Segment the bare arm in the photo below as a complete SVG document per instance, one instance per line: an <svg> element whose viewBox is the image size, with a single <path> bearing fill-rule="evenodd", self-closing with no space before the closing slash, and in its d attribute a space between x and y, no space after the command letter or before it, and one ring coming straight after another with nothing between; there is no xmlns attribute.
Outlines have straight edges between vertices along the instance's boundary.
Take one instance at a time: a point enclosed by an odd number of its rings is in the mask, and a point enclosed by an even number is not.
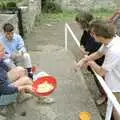
<svg viewBox="0 0 120 120"><path fill-rule="evenodd" d="M95 52L88 56L87 55L83 58L77 63L76 64L77 67L82 67L85 63L86 65L88 61L93 61L97 59L102 57L104 55L102 54L101 53L97 51L98 52Z"/></svg>
<svg viewBox="0 0 120 120"><path fill-rule="evenodd" d="M85 64L87 64L87 66L89 66L98 74L103 77L104 77L106 72L102 67L98 65L93 61L89 61Z"/></svg>
<svg viewBox="0 0 120 120"><path fill-rule="evenodd" d="M88 61L92 60L96 60L102 57L104 55L98 51L97 51L93 53L88 56L87 56L84 58Z"/></svg>

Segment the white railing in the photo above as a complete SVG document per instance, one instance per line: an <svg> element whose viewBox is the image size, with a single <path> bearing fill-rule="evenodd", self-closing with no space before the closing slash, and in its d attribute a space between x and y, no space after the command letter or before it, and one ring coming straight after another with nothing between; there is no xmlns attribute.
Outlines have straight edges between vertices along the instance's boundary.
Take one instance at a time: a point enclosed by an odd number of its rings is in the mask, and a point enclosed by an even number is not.
<svg viewBox="0 0 120 120"><path fill-rule="evenodd" d="M100 76L95 72L94 72L100 83L106 94L108 98L107 105L106 115L105 120L110 120L111 119L112 111L113 107L116 109L119 114L120 114L120 105L117 100L116 98L106 84L101 76ZM80 46L80 44L77 38L73 32L68 24L66 22L65 27L65 50L68 50L67 44L68 42L68 38L67 40L68 36L68 30L70 34L71 32L71 36L72 36L74 41L75 41L79 48Z"/></svg>

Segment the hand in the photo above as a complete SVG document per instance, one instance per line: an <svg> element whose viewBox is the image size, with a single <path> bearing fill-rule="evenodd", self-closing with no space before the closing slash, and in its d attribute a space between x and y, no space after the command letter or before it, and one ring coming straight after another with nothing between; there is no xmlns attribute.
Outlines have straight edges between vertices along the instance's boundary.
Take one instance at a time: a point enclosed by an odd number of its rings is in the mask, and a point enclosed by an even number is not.
<svg viewBox="0 0 120 120"><path fill-rule="evenodd" d="M32 85L22 85L24 86L19 86L18 89L19 92L23 92L28 91L29 92L33 92L32 87Z"/></svg>
<svg viewBox="0 0 120 120"><path fill-rule="evenodd" d="M21 54L17 53L19 52L15 52L11 54L11 58L14 59L21 57Z"/></svg>
<svg viewBox="0 0 120 120"><path fill-rule="evenodd" d="M84 66L84 59L82 59L78 62L74 61L74 71L76 72L81 68Z"/></svg>
<svg viewBox="0 0 120 120"><path fill-rule="evenodd" d="M74 59L74 64L73 68L74 72L77 72L78 70L77 63Z"/></svg>

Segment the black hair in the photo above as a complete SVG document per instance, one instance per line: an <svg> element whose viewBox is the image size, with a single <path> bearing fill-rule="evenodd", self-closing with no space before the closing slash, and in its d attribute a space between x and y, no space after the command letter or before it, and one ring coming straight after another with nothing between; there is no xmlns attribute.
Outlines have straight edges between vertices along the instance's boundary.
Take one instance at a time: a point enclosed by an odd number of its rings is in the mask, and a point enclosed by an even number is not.
<svg viewBox="0 0 120 120"><path fill-rule="evenodd" d="M89 22L93 20L94 17L93 16L91 13L84 11L82 11L76 15L75 20L81 25L83 29L85 28L89 28Z"/></svg>
<svg viewBox="0 0 120 120"><path fill-rule="evenodd" d="M13 25L9 23L5 23L3 26L4 33L5 32L12 32L14 30L14 26Z"/></svg>

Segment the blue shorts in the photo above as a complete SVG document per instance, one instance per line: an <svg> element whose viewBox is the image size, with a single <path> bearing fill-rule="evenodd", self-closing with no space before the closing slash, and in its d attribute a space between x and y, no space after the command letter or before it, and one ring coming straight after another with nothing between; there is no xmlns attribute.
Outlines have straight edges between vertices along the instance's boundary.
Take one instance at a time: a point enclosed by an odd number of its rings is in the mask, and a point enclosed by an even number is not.
<svg viewBox="0 0 120 120"><path fill-rule="evenodd" d="M1 95L0 98L0 106L8 105L9 104L13 102L16 102L17 94L18 93L12 93L14 94Z"/></svg>

